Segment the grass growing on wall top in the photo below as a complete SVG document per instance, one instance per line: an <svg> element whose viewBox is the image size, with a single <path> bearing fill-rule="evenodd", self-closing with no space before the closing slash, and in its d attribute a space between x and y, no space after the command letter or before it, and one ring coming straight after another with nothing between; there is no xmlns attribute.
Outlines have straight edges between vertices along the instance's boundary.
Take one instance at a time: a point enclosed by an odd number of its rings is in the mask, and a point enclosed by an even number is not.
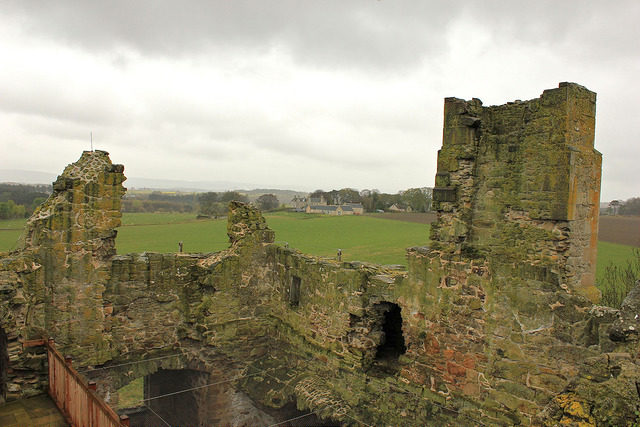
<svg viewBox="0 0 640 427"><path fill-rule="evenodd" d="M144 377L140 377L132 381L128 384L118 390L118 402L116 409L132 408L136 407L143 406L142 398L144 400Z"/></svg>

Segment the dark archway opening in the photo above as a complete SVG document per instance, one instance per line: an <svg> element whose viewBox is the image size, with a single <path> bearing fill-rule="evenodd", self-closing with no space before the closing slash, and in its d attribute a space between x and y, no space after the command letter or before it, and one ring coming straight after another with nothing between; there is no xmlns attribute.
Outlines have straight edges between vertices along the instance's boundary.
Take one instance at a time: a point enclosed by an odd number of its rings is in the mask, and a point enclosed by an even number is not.
<svg viewBox="0 0 640 427"><path fill-rule="evenodd" d="M406 348L402 328L402 322L401 309L398 305L393 303L383 302L380 305L383 310L382 317L382 338L380 343L377 348L375 360L380 361L384 361L392 359L396 359L402 354L406 353Z"/></svg>
<svg viewBox="0 0 640 427"><path fill-rule="evenodd" d="M173 370L161 369L144 377L143 384L139 384L142 390L136 390L136 394L142 392L142 401L138 400L138 406L134 407L122 408L117 412L121 415L125 414L129 416L131 427L149 427L162 425L181 426L192 426L215 425L209 422L207 402L210 389L202 386L207 384L209 380L209 373L189 369Z"/></svg>
<svg viewBox="0 0 640 427"><path fill-rule="evenodd" d="M236 388L237 384L228 377L219 377L208 372L186 369L175 370L167 369L161 369L144 377L143 403L139 407L122 409L118 413L129 415L131 427L180 426L229 426L233 425L250 426L263 426L277 424L286 427L332 427L342 425L332 420L321 419L311 412L298 410L295 403L288 403L278 409L265 407L254 401L243 392Z"/></svg>
<svg viewBox="0 0 640 427"><path fill-rule="evenodd" d="M7 381L8 379L7 374L9 361L8 352L8 343L7 336L3 328L0 328L0 405L6 401L7 385Z"/></svg>

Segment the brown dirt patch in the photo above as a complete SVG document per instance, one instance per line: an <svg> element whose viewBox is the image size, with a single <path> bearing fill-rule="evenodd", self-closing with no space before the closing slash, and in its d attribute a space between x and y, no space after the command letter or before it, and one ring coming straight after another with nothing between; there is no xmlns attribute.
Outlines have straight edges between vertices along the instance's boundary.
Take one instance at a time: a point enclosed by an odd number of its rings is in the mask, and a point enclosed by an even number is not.
<svg viewBox="0 0 640 427"><path fill-rule="evenodd" d="M640 217L636 216L606 216L600 216L599 225L599 240L608 242L640 247Z"/></svg>
<svg viewBox="0 0 640 427"><path fill-rule="evenodd" d="M640 216L609 216L601 215L599 223L599 240L614 243L638 247L640 247ZM428 224L436 220L436 213L388 213L376 213L366 214L373 217L387 219Z"/></svg>

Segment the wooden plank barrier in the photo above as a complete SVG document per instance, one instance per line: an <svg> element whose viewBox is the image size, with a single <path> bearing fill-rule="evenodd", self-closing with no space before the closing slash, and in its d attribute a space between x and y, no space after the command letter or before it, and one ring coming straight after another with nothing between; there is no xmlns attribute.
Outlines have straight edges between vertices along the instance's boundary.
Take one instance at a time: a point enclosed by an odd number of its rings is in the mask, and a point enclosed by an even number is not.
<svg viewBox="0 0 640 427"><path fill-rule="evenodd" d="M71 357L64 357L56 350L54 340L50 339L45 343L48 355L49 394L63 414L74 427L129 427L129 419L127 415L120 416L102 400L96 392L96 387L94 381L87 384L73 367Z"/></svg>

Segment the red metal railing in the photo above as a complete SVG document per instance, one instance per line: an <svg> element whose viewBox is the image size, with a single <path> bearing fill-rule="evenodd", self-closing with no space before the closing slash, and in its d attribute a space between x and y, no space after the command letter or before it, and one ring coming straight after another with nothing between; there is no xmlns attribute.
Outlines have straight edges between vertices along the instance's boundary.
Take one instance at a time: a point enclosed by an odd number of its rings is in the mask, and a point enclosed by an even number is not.
<svg viewBox="0 0 640 427"><path fill-rule="evenodd" d="M127 416L118 416L102 399L95 391L96 387L94 381L87 384L73 367L71 357L64 358L56 349L53 339L43 342L48 351L48 365L49 387L48 392L52 399L74 427L129 427L129 420Z"/></svg>

